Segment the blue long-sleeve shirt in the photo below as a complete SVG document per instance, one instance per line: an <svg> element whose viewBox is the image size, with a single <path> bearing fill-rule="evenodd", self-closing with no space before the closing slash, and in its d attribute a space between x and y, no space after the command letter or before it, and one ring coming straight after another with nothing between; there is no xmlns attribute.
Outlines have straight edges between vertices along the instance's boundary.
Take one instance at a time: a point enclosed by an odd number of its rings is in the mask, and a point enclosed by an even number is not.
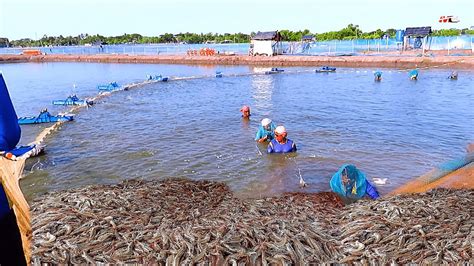
<svg viewBox="0 0 474 266"><path fill-rule="evenodd" d="M380 197L378 192L375 187L370 182L366 180L366 194L372 199L376 199Z"/></svg>
<svg viewBox="0 0 474 266"><path fill-rule="evenodd" d="M283 153L296 152L297 150L296 145L292 140L288 139L287 138L287 142L284 144L280 144L277 140L273 139L269 144L267 148L267 153Z"/></svg>
<svg viewBox="0 0 474 266"><path fill-rule="evenodd" d="M274 139L274 131L276 127L275 126L273 123L271 123L269 129L270 130L266 130L263 126L260 125L256 134L255 140L257 141L265 136L267 136L267 141L272 141L270 140Z"/></svg>

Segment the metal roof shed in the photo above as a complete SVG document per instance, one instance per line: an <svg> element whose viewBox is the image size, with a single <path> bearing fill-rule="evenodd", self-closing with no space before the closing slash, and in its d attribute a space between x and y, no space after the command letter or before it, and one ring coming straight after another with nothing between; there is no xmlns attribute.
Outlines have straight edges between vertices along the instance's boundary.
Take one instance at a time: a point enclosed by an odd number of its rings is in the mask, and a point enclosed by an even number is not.
<svg viewBox="0 0 474 266"><path fill-rule="evenodd" d="M431 28L430 26L426 27L407 27L405 31L405 36L412 37L425 37L431 34L432 33Z"/></svg>
<svg viewBox="0 0 474 266"><path fill-rule="evenodd" d="M431 41L430 35L432 34L431 26L428 26L424 27L407 27L404 34L404 50L408 50L407 49L410 45L410 40L415 37L414 45L413 43L413 48L416 49L422 48L424 53L425 51L430 49Z"/></svg>
<svg viewBox="0 0 474 266"><path fill-rule="evenodd" d="M314 41L315 39L314 35L304 35L301 40L303 41L310 42Z"/></svg>
<svg viewBox="0 0 474 266"><path fill-rule="evenodd" d="M281 36L279 32L278 31L274 31L262 32L258 31L252 39L253 40L266 40L281 41Z"/></svg>
<svg viewBox="0 0 474 266"><path fill-rule="evenodd" d="M281 40L281 34L277 31L269 31L267 32L257 32L252 38L250 45L249 51L249 55L254 55L252 56L261 55L272 56L282 54L283 50Z"/></svg>

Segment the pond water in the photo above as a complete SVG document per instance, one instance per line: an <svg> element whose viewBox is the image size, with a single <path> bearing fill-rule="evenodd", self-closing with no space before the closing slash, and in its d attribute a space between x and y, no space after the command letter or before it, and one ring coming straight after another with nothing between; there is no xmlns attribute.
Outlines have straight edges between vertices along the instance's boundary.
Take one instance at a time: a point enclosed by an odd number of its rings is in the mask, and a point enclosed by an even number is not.
<svg viewBox="0 0 474 266"><path fill-rule="evenodd" d="M254 74L264 69L245 66L209 66L77 63L0 64L18 116L35 115L45 106L54 114L68 109L63 107L51 107L51 100L66 98L70 93L77 93L79 97L90 97L97 94L96 85L113 81L123 84L144 81L146 74L162 74L172 77L195 77L188 79L151 84L134 89L116 92L102 99L92 107L78 112L75 121L63 125L61 129L47 138L46 154L29 160L21 184L26 196L31 199L47 191L81 187L86 185L114 183L133 178L158 179L177 177L224 181L241 197L257 197L278 194L287 191L328 191L330 177L343 163L353 163L366 173L370 180L375 177L388 178L388 183L377 188L384 194L446 161L464 155L466 145L474 139L474 72L460 71L458 81L447 80L450 70L420 70L419 81L409 81L407 71L383 69L383 82L373 82L373 69L339 68L336 73L314 73L313 68L285 68L285 73L274 75ZM283 155L265 154L266 146L254 142L255 133L261 119L269 116L278 125L283 124L288 129L288 137L296 142L299 151L295 154ZM42 125L22 125L22 143L29 143L46 126ZM251 106L252 114L250 121L241 120L239 109L244 104ZM298 187L299 173L310 186L303 190ZM212 77L215 71L223 71L224 77L220 79Z"/></svg>

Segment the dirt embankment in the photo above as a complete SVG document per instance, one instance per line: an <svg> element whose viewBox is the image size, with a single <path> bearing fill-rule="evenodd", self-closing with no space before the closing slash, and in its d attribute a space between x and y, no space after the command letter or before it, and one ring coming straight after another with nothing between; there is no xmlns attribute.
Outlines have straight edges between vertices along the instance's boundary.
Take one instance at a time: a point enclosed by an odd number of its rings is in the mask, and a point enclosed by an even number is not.
<svg viewBox="0 0 474 266"><path fill-rule="evenodd" d="M207 56L165 55L121 55L113 54L91 55L65 55L41 55L37 56L17 55L0 55L0 63L29 62L89 62L112 63L139 63L162 64L191 64L214 65L240 65L273 66L318 66L329 65L339 67L381 67L400 68L429 67L474 69L474 56L446 56L442 55L438 56L419 57L411 55L389 55L381 56L377 55L355 56L290 56L256 57L243 55L223 56L225 55Z"/></svg>

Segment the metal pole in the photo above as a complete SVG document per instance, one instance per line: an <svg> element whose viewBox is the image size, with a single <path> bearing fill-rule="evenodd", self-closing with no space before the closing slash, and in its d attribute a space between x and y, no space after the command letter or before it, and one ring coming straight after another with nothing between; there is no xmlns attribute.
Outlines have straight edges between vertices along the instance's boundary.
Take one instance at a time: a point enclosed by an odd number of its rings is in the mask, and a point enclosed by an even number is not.
<svg viewBox="0 0 474 266"><path fill-rule="evenodd" d="M423 56L425 53L426 47L425 49L427 37L425 36L423 40L422 48L422 52Z"/></svg>
<svg viewBox="0 0 474 266"><path fill-rule="evenodd" d="M448 41L447 54L450 55L450 39L448 36Z"/></svg>
<svg viewBox="0 0 474 266"><path fill-rule="evenodd" d="M474 46L472 45L473 39L472 35L471 37L471 44L470 42L471 46L471 51L474 52Z"/></svg>
<svg viewBox="0 0 474 266"><path fill-rule="evenodd" d="M354 54L354 39L352 39L352 51Z"/></svg>

